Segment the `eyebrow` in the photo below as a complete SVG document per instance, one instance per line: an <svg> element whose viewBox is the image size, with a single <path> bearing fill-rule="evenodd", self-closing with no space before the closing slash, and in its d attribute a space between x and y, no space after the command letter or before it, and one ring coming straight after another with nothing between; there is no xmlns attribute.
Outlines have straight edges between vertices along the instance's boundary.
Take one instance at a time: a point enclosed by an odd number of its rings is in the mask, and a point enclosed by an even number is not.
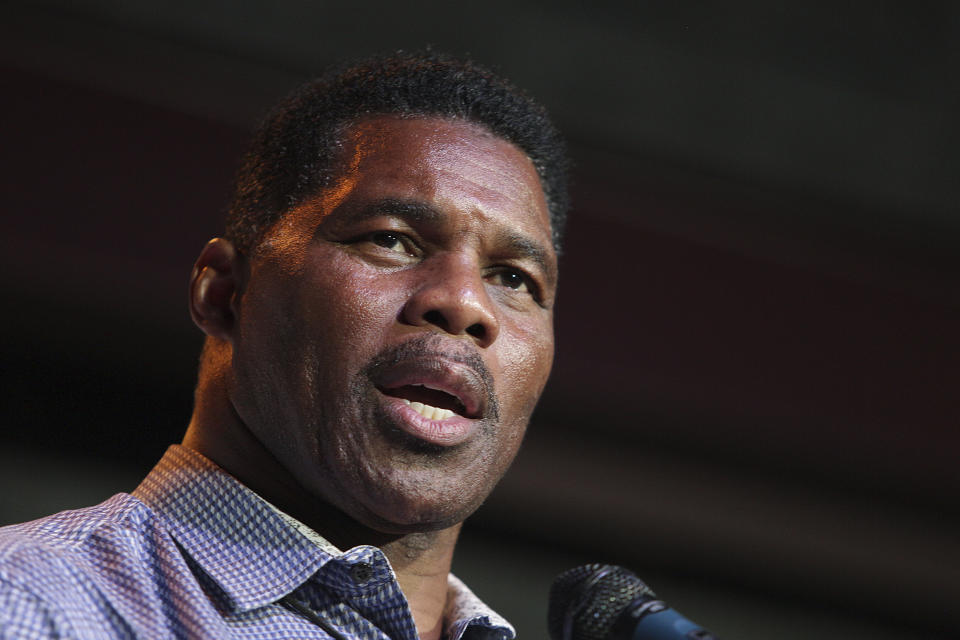
<svg viewBox="0 0 960 640"><path fill-rule="evenodd" d="M353 213L350 220L358 222L384 216L398 217L407 221L428 224L436 224L442 222L446 217L443 213L430 205L421 201L392 198L385 198L374 202Z"/></svg>
<svg viewBox="0 0 960 640"><path fill-rule="evenodd" d="M358 222L385 216L396 217L411 223L427 225L437 225L446 220L449 215L422 201L393 198L385 198L371 203L356 211L351 216L351 221ZM495 236L497 246L508 248L511 252L538 265L551 285L556 284L557 274L555 263L549 259L548 252L541 244L521 233L508 229L501 229Z"/></svg>

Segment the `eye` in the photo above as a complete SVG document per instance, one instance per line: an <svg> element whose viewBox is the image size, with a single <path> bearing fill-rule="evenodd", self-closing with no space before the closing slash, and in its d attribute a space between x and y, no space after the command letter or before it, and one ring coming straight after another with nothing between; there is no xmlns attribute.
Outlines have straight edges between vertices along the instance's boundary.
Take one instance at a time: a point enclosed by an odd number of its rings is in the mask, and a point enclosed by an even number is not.
<svg viewBox="0 0 960 640"><path fill-rule="evenodd" d="M402 264L407 264L417 259L421 252L416 241L406 233L389 229L378 229L359 233L343 243L349 245L356 254L376 263L386 266L394 266Z"/></svg>
<svg viewBox="0 0 960 640"><path fill-rule="evenodd" d="M364 234L355 241L368 246L373 245L378 253L395 254L407 256L415 256L419 254L418 244L406 234L402 232L389 230L379 230Z"/></svg>
<svg viewBox="0 0 960 640"><path fill-rule="evenodd" d="M533 293L534 288L528 276L522 271L515 269L504 269L493 274L494 280L500 285L520 292L529 293Z"/></svg>
<svg viewBox="0 0 960 640"><path fill-rule="evenodd" d="M401 234L395 232L385 231L372 232L368 237L369 241L381 247L389 250L407 253L408 249L404 243Z"/></svg>

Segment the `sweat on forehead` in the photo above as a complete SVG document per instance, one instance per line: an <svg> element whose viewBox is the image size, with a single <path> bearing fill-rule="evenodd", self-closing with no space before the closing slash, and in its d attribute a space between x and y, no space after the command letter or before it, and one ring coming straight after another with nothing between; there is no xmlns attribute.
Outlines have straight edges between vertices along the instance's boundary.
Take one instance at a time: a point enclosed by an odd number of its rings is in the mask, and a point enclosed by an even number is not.
<svg viewBox="0 0 960 640"><path fill-rule="evenodd" d="M537 173L549 211L553 245L559 250L568 205L567 182L568 162L564 143L544 109L512 84L477 65L432 52L419 54L401 53L335 69L295 91L272 110L256 132L238 174L236 192L227 218L226 236L240 251L248 251L280 216L336 180L343 132L350 124L375 115L398 115L404 117L433 117L466 120L517 146L529 157Z"/></svg>

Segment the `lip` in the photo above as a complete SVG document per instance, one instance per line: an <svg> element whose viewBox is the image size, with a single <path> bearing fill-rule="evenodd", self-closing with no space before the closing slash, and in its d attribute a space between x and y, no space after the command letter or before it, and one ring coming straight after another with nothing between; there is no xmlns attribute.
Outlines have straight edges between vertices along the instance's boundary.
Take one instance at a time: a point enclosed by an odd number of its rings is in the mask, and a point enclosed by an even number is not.
<svg viewBox="0 0 960 640"><path fill-rule="evenodd" d="M418 357L390 364L377 372L374 383L381 397L382 405L397 426L410 435L425 442L444 447L451 447L467 441L475 434L489 404L487 387L482 377L470 367L447 356L434 354L426 354ZM441 391L457 398L464 408L463 415L456 414L443 420L434 420L424 417L401 398L388 394L391 390L414 385L418 385Z"/></svg>
<svg viewBox="0 0 960 640"><path fill-rule="evenodd" d="M443 447L452 447L468 441L475 433L479 426L479 421L456 415L443 420L432 420L424 417L401 399L381 393L384 409L395 424L406 433L422 441Z"/></svg>
<svg viewBox="0 0 960 640"><path fill-rule="evenodd" d="M374 382L377 388L382 392L396 389L406 386L418 385L441 391L457 398L464 408L462 419L474 420L482 417L488 404L488 391L481 377L474 372L472 368L443 356L428 356L399 362L381 371Z"/></svg>

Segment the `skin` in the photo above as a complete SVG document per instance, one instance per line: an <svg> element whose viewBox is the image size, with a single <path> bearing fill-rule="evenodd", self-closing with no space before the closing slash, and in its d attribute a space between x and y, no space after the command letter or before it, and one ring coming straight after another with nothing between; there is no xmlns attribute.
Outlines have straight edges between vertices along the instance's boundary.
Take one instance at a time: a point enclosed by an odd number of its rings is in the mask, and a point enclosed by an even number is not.
<svg viewBox="0 0 960 640"><path fill-rule="evenodd" d="M481 504L513 460L552 365L556 256L552 247L548 211L538 177L528 157L515 146L468 122L431 118L374 117L355 123L346 133L339 180L280 219L250 256L240 254L225 239L214 239L198 257L191 283L191 313L207 336L194 415L183 444L202 452L270 501L317 530L342 549L369 543L382 548L396 571L422 638L440 638L452 551L463 520ZM385 388L399 379L438 381L471 397L475 410L424 434L395 397L409 391Z"/></svg>

